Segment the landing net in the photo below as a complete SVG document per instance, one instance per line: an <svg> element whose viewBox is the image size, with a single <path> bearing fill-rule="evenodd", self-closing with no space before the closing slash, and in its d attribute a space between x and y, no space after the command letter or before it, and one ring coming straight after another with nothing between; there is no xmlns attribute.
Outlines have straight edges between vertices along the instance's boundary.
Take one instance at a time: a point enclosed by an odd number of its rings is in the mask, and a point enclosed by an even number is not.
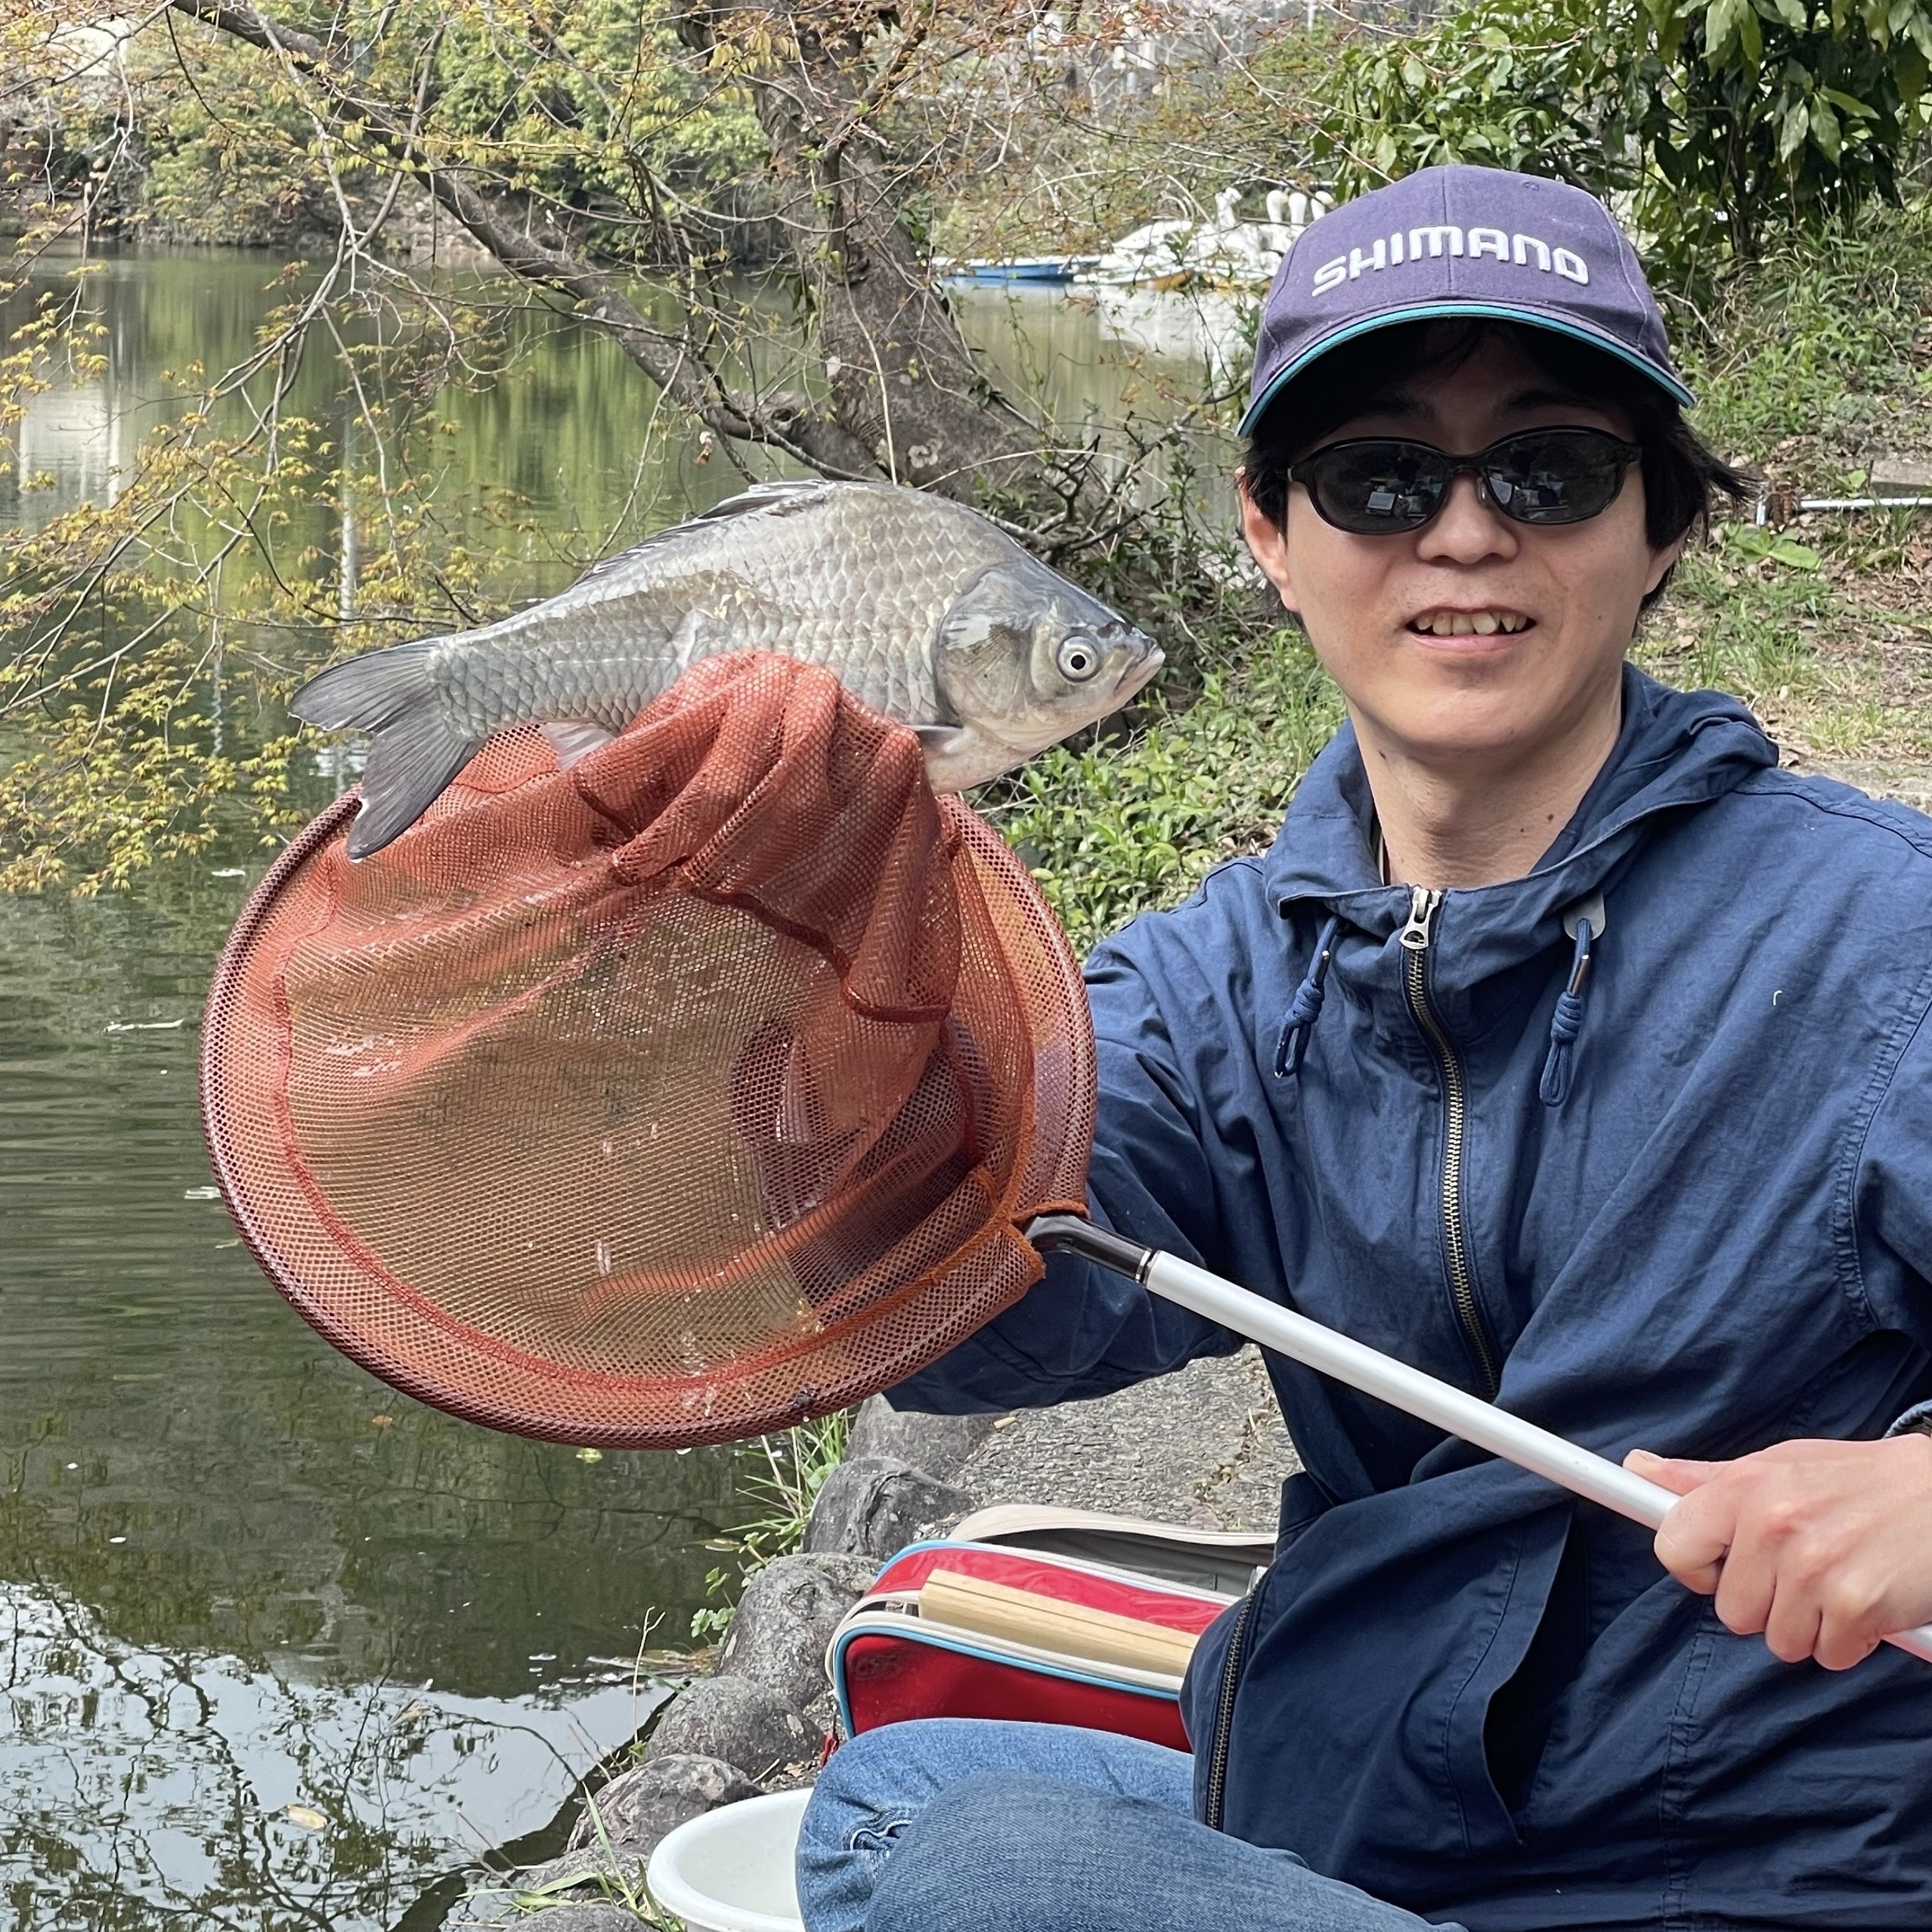
<svg viewBox="0 0 1932 1932"><path fill-rule="evenodd" d="M346 1354L412 1395L492 1427L580 1444L669 1447L746 1437L850 1404L930 1361L1025 1292L1042 1265L1019 1231L1036 1212L1080 1206L1094 1092L1091 1032L1076 961L1026 871L983 820L927 788L918 739L853 700L828 673L785 658L757 656L701 664L613 742L564 772L534 728L494 739L411 832L360 864L344 848L354 797L339 800L293 843L251 898L215 975L203 1042L203 1119L218 1179L248 1246L300 1313Z"/></svg>

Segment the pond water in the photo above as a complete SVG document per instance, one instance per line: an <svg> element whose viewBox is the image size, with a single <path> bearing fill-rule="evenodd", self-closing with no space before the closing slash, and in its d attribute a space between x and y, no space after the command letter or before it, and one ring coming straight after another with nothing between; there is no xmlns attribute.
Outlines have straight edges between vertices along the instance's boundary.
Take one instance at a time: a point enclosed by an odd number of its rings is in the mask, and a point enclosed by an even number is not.
<svg viewBox="0 0 1932 1932"><path fill-rule="evenodd" d="M8 1345L0 1354L0 1856L14 1927L390 1927L435 1881L488 1847L543 1830L584 1769L631 1734L662 1690L636 1653L684 1638L715 1556L704 1548L737 1514L730 1454L607 1454L599 1462L474 1428L409 1401L333 1352L270 1289L237 1241L203 1155L194 1091L198 1016L213 953L249 881L201 869L153 879L135 900L0 902L0 1299Z"/></svg>
<svg viewBox="0 0 1932 1932"><path fill-rule="evenodd" d="M233 856L172 868L118 899L0 899L0 1887L14 1932L57 1927L404 1928L436 1925L486 1849L546 1854L575 1779L631 1734L664 1692L667 1664L637 1656L686 1642L719 1536L747 1512L732 1453L579 1454L490 1433L411 1403L334 1353L272 1292L241 1247L211 1183L194 1104L199 1014L213 958L263 861ZM670 522L738 487L728 464L700 465L691 438L652 434L649 386L602 339L552 317L534 324L506 380L438 401L463 426L451 496L501 486L528 502L540 534L509 531L511 578L528 596L562 588L582 546ZM113 494L137 440L159 414L164 369L234 358L282 289L267 257L122 256L88 289L106 327L105 372L35 402L0 483L0 528ZM968 324L1003 379L1029 388L1067 424L1105 423L1194 382L1222 379L1231 316L1136 299L1104 314L1049 294L974 293ZM344 540L339 512L317 506L316 541ZM340 774L324 760L311 781L319 803Z"/></svg>

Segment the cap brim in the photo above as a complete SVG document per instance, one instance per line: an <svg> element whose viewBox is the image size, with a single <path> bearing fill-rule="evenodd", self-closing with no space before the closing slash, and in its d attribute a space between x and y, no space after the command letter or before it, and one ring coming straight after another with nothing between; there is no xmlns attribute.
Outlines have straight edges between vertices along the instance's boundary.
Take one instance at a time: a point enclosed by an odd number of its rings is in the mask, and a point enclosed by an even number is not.
<svg viewBox="0 0 1932 1932"><path fill-rule="evenodd" d="M1559 318L1529 305L1448 299L1384 311L1340 327L1311 344L1271 379L1264 390L1249 403L1236 432L1246 437L1286 386L1325 354L1349 341L1380 330L1412 321L1447 318L1475 317L1510 321L1562 335L1608 353L1650 379L1683 407L1693 407L1695 398L1680 379L1615 337L1567 317Z"/></svg>

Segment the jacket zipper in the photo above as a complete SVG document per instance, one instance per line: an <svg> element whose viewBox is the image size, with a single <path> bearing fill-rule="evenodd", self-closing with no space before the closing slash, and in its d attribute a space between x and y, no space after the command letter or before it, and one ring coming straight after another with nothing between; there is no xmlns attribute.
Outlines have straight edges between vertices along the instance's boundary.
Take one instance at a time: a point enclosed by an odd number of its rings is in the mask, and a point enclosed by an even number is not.
<svg viewBox="0 0 1932 1932"><path fill-rule="evenodd" d="M1258 1584L1243 1600L1231 1633L1222 1670L1203 1811L1203 1821L1209 1828L1218 1831L1223 1829L1226 1778L1234 1704L1259 1587Z"/></svg>
<svg viewBox="0 0 1932 1932"><path fill-rule="evenodd" d="M1409 1005L1438 1061L1443 1085L1444 1124L1440 1211L1452 1302L1462 1329L1481 1367L1486 1396L1492 1400L1500 1389L1500 1373L1494 1346L1478 1305L1463 1209L1462 1179L1466 1132L1466 1091L1462 1069L1429 999L1426 970L1432 924L1444 896L1442 892L1413 886L1410 917L1398 937L1405 956L1405 976Z"/></svg>

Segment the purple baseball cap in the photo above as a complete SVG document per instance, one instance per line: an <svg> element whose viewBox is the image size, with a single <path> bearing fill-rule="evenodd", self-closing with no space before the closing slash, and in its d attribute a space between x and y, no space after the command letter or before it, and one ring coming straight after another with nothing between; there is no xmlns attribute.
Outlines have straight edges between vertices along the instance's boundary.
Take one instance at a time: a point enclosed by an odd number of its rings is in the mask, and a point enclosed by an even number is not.
<svg viewBox="0 0 1932 1932"><path fill-rule="evenodd" d="M1286 385L1327 351L1370 331L1412 320L1451 317L1493 317L1552 330L1606 351L1649 376L1683 406L1695 400L1672 367L1662 318L1631 244L1604 206L1586 191L1553 180L1491 168L1460 165L1429 167L1331 209L1302 233L1283 260L1262 307L1248 407L1238 429L1245 436Z"/></svg>

